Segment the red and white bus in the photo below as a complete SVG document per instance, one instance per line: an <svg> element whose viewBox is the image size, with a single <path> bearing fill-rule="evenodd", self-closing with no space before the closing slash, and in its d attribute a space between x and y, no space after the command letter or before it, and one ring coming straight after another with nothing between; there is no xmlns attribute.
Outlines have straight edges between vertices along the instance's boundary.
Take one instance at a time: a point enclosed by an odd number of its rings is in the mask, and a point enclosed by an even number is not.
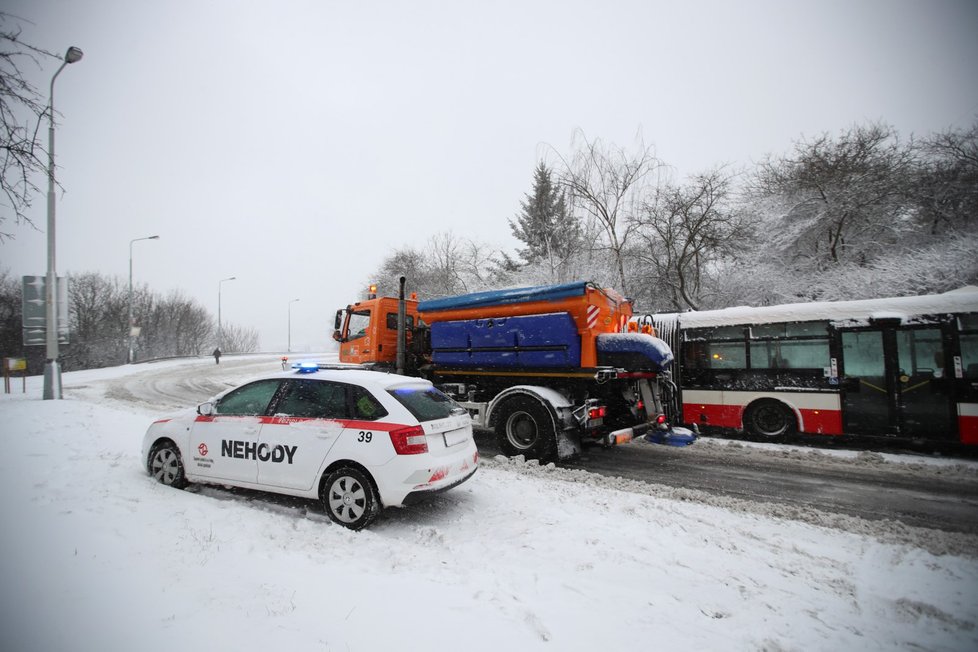
<svg viewBox="0 0 978 652"><path fill-rule="evenodd" d="M672 345L677 357L675 376L683 422L701 427L740 431L755 436L775 438L796 433L827 435L881 436L978 445L978 288L971 286L943 294L914 297L783 305L757 308L742 307L654 316L657 333Z"/></svg>

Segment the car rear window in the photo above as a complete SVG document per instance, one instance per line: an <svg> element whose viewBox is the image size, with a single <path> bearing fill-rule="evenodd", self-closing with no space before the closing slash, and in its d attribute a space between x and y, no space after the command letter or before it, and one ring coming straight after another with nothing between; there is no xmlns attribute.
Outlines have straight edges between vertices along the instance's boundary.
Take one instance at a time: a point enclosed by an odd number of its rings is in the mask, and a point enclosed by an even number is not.
<svg viewBox="0 0 978 652"><path fill-rule="evenodd" d="M387 391L416 418L421 422L431 421L451 416L455 410L463 410L452 399L434 387L399 387Z"/></svg>

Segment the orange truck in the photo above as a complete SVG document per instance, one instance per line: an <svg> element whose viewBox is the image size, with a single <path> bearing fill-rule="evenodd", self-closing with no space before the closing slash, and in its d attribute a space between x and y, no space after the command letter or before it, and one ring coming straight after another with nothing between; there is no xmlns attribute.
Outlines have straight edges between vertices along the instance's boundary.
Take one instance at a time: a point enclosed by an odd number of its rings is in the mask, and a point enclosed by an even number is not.
<svg viewBox="0 0 978 652"><path fill-rule="evenodd" d="M583 281L556 285L489 291L423 301L404 298L404 277L399 298L370 296L336 312L334 339L340 343L339 361L426 377L468 409L476 425L494 429L500 449L507 455L550 461L577 456L585 443L618 444L642 435L653 442L685 445L694 439L693 433L683 428L671 428L665 415L663 394L671 388L668 371L673 358L669 345L632 319L632 303L614 290Z"/></svg>

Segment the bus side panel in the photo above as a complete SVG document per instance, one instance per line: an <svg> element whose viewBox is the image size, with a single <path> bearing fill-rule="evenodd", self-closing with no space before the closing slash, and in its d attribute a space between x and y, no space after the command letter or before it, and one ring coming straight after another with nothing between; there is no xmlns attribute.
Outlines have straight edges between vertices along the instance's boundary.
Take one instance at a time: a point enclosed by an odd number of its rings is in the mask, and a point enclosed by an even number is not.
<svg viewBox="0 0 978 652"><path fill-rule="evenodd" d="M683 422L739 430L743 428L743 414L746 407L758 399L769 398L785 404L799 416L799 431L808 434L841 435L843 431L840 398L837 393L779 392L751 392L708 390L683 390Z"/></svg>
<svg viewBox="0 0 978 652"><path fill-rule="evenodd" d="M834 409L817 409L799 408L799 412L802 420L800 431L806 433L832 435L839 435L843 434L842 414L841 410L837 407Z"/></svg>
<svg viewBox="0 0 978 652"><path fill-rule="evenodd" d="M962 444L978 445L978 404L974 403L958 403L958 419L960 438Z"/></svg>
<svg viewBox="0 0 978 652"><path fill-rule="evenodd" d="M724 392L715 390L683 390L682 394L683 406L683 423L737 429L742 428L742 407L738 405L724 405Z"/></svg>

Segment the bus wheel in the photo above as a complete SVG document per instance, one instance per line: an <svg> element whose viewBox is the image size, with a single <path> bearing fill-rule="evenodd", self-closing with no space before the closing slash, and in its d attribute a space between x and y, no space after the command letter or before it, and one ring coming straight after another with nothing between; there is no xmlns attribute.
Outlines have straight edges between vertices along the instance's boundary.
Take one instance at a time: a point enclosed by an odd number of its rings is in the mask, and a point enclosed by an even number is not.
<svg viewBox="0 0 978 652"><path fill-rule="evenodd" d="M744 422L745 430L751 435L766 438L774 438L794 434L797 429L795 417L792 411L781 402L771 399L765 399L753 403L744 414Z"/></svg>
<svg viewBox="0 0 978 652"><path fill-rule="evenodd" d="M537 400L526 396L516 395L505 400L497 409L495 431L499 447L506 456L511 457L522 455L527 459L537 459L544 463L557 460L556 434L552 417L546 407Z"/></svg>

